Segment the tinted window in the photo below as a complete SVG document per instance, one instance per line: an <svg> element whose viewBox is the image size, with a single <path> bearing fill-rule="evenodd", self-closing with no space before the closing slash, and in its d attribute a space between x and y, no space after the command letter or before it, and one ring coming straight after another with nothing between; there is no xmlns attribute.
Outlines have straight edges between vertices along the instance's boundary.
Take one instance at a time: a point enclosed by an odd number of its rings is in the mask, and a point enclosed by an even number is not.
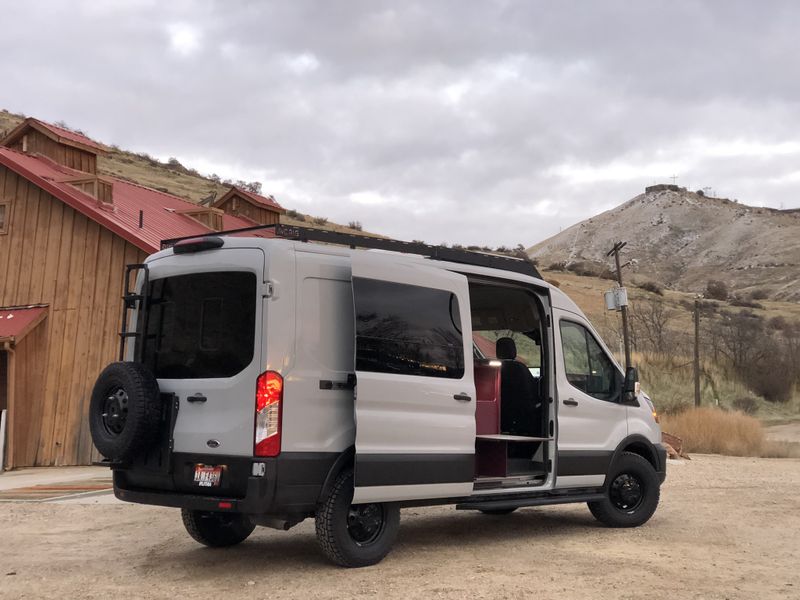
<svg viewBox="0 0 800 600"><path fill-rule="evenodd" d="M616 369L613 363L587 329L579 324L567 321L561 321L560 325L565 373L570 384L588 394L597 398L606 400L611 399L615 396Z"/></svg>
<svg viewBox="0 0 800 600"><path fill-rule="evenodd" d="M452 378L460 379L464 373L463 341L458 301L455 295L447 291L369 279L353 278L356 313L356 333L357 339L356 370L365 371Z"/></svg>
<svg viewBox="0 0 800 600"><path fill-rule="evenodd" d="M153 280L150 285L150 307L147 322L147 334L143 351L143 362L151 368L158 378L175 378L186 379L230 377L237 374L253 361L255 334L256 274L244 272L217 272L184 275Z"/></svg>

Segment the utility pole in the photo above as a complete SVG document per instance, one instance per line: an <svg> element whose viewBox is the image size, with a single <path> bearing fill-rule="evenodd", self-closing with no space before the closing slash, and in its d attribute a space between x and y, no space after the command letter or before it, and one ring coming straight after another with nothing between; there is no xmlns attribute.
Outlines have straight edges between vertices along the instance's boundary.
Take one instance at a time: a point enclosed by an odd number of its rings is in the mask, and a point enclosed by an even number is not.
<svg viewBox="0 0 800 600"><path fill-rule="evenodd" d="M625 364L626 372L631 366L631 354L629 337L628 324L627 303L621 306L620 309L622 320L623 335L625 359ZM626 246L627 242L617 242L611 250L606 254L609 256L614 255L616 268L617 280L619 287L623 289L622 273L622 269L620 264L619 251Z"/></svg>
<svg viewBox="0 0 800 600"><path fill-rule="evenodd" d="M700 388L700 359L699 342L700 326L700 300L695 298L694 307L694 364L694 399L695 407L700 407L701 403Z"/></svg>

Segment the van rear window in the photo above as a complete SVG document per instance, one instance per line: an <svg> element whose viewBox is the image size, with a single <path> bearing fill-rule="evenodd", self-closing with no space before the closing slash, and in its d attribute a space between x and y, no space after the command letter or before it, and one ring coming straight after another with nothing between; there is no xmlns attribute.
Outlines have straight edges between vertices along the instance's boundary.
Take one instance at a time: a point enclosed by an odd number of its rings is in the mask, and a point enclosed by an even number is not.
<svg viewBox="0 0 800 600"><path fill-rule="evenodd" d="M157 378L178 379L223 378L236 375L252 362L254 353L257 276L249 272L212 272L176 276L153 280L150 285L150 306L142 356L142 360L155 374Z"/></svg>

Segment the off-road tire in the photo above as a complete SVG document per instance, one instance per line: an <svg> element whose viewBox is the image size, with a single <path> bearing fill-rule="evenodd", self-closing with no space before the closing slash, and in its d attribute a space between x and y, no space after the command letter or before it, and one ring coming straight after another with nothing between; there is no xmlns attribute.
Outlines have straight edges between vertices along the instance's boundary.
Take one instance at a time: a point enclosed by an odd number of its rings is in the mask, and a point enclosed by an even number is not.
<svg viewBox="0 0 800 600"><path fill-rule="evenodd" d="M482 509L478 511L485 515L494 516L503 516L508 515L512 513L518 509L514 508L508 508L506 509Z"/></svg>
<svg viewBox="0 0 800 600"><path fill-rule="evenodd" d="M238 544L248 538L255 528L255 524L246 516L238 513L224 513L182 509L182 520L187 531L194 540L208 547L226 547Z"/></svg>
<svg viewBox="0 0 800 600"><path fill-rule="evenodd" d="M660 494L660 482L654 467L645 459L639 455L623 451L615 461L608 474L604 488L604 500L589 502L588 506L593 516L602 523L611 527L624 528L640 526L649 520L654 513L658 505ZM641 501L636 504L624 509L612 500L612 487L617 478L626 476L634 477L641 489Z"/></svg>
<svg viewBox="0 0 800 600"><path fill-rule="evenodd" d="M108 365L100 374L93 388L89 411L89 422L92 441L102 455L114 461L128 461L152 445L158 433L161 414L161 405L159 388L156 379L150 370L141 363L129 362L115 362ZM126 416L122 424L116 424L120 431L112 431L109 427L107 413L109 396L120 390L126 395Z"/></svg>
<svg viewBox="0 0 800 600"><path fill-rule="evenodd" d="M376 538L365 544L360 544L352 538L348 525L348 518L352 504L354 484L353 470L348 469L339 474L333 485L321 504L317 508L315 519L316 534L319 545L327 557L335 564L346 567L362 567L377 564L387 555L398 534L400 511L396 504L385 503L378 505L383 513L382 526Z"/></svg>

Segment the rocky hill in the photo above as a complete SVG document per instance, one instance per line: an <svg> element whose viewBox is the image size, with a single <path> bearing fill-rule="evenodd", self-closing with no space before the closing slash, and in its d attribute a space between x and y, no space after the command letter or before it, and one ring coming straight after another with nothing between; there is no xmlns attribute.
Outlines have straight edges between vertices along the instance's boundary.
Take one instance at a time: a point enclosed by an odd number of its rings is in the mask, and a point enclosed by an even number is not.
<svg viewBox="0 0 800 600"><path fill-rule="evenodd" d="M635 259L628 272L634 281L652 280L669 288L693 292L703 292L709 280L722 280L733 293L742 298L769 298L793 301L800 301L800 210L785 211L748 206L726 199L709 197L670 185L657 185L619 206L575 225L528 249L528 254L546 268L557 263L565 263L568 267L584 262L580 267L599 272L612 264L605 254L618 239L629 242L623 253L625 260Z"/></svg>

